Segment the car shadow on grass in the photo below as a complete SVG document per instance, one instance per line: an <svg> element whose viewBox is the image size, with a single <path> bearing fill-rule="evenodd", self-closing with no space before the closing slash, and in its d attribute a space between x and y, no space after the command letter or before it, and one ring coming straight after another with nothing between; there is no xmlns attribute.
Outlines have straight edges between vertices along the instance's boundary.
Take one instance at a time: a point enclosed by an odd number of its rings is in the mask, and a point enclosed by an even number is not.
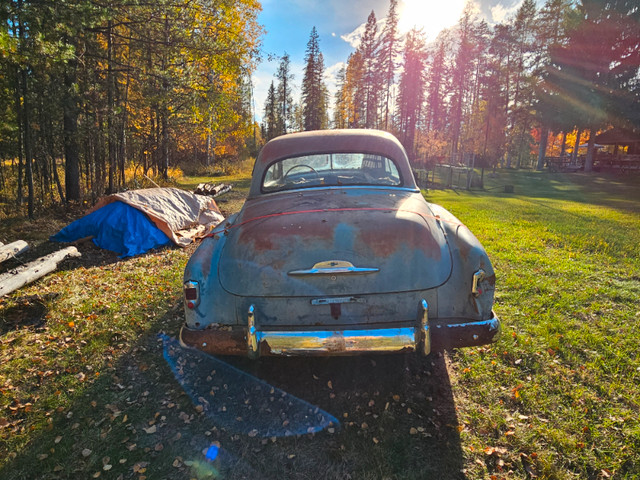
<svg viewBox="0 0 640 480"><path fill-rule="evenodd" d="M87 377L81 387L64 392L60 407L50 403L41 417L44 426L21 451L14 451L0 472L0 478L116 478L217 478L234 479L257 478L332 479L339 478L402 479L421 478L464 479L464 463L453 396L444 357L435 354L425 358L414 355L368 356L345 358L266 358L253 362L240 358L216 358L179 347L175 339L182 318L176 306L155 321L139 340L115 361L84 372L73 372ZM64 388L64 373L52 380ZM20 433L21 424L6 426Z"/></svg>

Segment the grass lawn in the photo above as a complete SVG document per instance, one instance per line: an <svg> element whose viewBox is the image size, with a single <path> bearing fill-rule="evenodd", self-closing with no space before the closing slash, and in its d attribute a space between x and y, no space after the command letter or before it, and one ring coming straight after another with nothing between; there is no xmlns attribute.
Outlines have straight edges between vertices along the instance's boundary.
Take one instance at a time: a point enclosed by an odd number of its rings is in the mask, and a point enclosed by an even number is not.
<svg viewBox="0 0 640 480"><path fill-rule="evenodd" d="M181 288L183 268L192 250L166 249L123 261L88 244L80 247L84 257L67 261L57 272L0 300L0 479L68 478L149 479L231 478L476 479L640 479L640 361L637 354L640 336L640 177L499 171L496 177L485 176L485 191L430 190L425 197L448 208L475 233L488 251L497 273L497 312L503 322L503 336L497 344L422 358L413 355L340 359L217 359L182 351L174 342L182 320ZM31 222L3 222L0 237L3 242L24 238L37 246L67 221L44 218ZM234 184L234 190L218 203L226 215L238 210L248 189L248 175L213 179ZM319 417L333 419L333 426L313 434ZM181 183L186 189L209 179L188 178ZM504 193L504 184L514 185L514 193Z"/></svg>

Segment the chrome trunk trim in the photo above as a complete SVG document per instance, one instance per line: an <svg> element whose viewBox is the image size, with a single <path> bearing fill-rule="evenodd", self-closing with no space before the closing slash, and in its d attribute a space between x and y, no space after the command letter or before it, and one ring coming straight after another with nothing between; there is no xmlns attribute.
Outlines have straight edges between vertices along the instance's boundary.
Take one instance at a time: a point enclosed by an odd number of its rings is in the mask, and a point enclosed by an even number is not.
<svg viewBox="0 0 640 480"><path fill-rule="evenodd" d="M355 297L350 296L346 297L335 297L317 298L311 300L311 305L327 305L334 304L357 303L366 303L365 299L360 297Z"/></svg>
<svg viewBox="0 0 640 480"><path fill-rule="evenodd" d="M340 274L338 275L351 274L366 274L378 272L379 268L369 268L355 267L351 262L340 260L332 260L316 263L311 269L295 270L288 272L288 275L298 276L301 275L333 275Z"/></svg>

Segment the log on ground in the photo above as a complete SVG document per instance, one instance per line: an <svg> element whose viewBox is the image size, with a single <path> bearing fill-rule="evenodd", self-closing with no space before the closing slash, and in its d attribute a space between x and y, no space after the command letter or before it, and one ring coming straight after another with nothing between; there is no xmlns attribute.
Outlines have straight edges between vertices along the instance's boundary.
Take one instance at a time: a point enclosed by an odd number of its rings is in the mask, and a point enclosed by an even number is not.
<svg viewBox="0 0 640 480"><path fill-rule="evenodd" d="M6 260L26 251L28 249L28 245L25 241L19 240L12 243L5 245L0 244L0 264Z"/></svg>
<svg viewBox="0 0 640 480"><path fill-rule="evenodd" d="M33 261L25 265L0 275L0 297L12 292L50 273L56 269L59 263L68 256L77 257L81 255L75 247L68 247Z"/></svg>

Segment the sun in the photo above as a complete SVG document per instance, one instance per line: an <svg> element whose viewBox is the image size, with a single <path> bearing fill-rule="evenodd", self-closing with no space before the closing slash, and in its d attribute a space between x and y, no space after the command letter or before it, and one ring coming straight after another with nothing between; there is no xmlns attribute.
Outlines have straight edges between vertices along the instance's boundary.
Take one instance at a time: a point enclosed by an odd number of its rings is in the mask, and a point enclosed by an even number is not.
<svg viewBox="0 0 640 480"><path fill-rule="evenodd" d="M459 19L467 1L468 0L400 0L399 5L399 30L404 33L409 31L414 27L422 28L425 34L428 39L435 39L439 32L444 29L455 25Z"/></svg>

